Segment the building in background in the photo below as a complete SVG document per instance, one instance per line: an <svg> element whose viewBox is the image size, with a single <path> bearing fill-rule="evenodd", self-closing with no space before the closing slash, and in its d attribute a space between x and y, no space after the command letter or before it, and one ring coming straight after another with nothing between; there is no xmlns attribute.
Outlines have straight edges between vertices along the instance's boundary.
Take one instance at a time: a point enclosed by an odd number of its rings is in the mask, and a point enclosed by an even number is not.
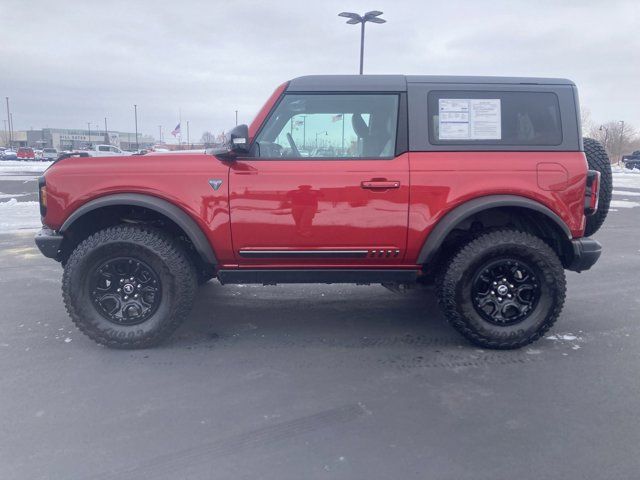
<svg viewBox="0 0 640 480"><path fill-rule="evenodd" d="M70 129L46 128L38 130L13 131L13 147L27 146L34 148L55 148L59 150L73 150L86 148L91 145L108 144L116 146L122 149L131 151L136 149L136 134L131 132L108 131L106 136L104 130ZM148 148L156 142L153 137L138 133L138 144L140 149Z"/></svg>

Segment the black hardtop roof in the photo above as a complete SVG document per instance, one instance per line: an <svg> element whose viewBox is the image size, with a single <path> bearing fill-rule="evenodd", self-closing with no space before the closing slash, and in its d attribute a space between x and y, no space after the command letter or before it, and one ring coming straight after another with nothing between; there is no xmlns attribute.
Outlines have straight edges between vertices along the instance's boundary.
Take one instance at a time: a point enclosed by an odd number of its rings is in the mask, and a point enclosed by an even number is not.
<svg viewBox="0 0 640 480"><path fill-rule="evenodd" d="M458 84L463 85L487 85L492 84L501 85L575 85L571 80L556 78L521 77L465 76L410 75L409 75L310 75L291 79L286 91L295 92L332 91L406 91L408 83Z"/></svg>

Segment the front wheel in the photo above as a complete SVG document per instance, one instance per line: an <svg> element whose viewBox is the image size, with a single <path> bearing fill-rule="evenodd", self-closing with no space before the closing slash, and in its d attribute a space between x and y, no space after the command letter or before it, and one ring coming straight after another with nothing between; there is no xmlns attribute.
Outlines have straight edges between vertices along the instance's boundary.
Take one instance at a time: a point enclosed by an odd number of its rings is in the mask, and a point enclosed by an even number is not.
<svg viewBox="0 0 640 480"><path fill-rule="evenodd" d="M540 338L551 327L558 317L564 304L566 285L563 266L554 251L542 240L530 234L515 230L507 229L486 233L469 242L451 260L438 287L438 300L449 322L464 336L472 342L482 347L498 349L510 349L522 347Z"/></svg>
<svg viewBox="0 0 640 480"><path fill-rule="evenodd" d="M140 226L128 226L122 225L101 230L81 242L72 253L65 265L63 277L63 297L66 308L73 321L80 330L96 342L114 348L145 348L155 345L170 336L185 318L191 309L197 285L195 270L187 254L178 242L161 231Z"/></svg>

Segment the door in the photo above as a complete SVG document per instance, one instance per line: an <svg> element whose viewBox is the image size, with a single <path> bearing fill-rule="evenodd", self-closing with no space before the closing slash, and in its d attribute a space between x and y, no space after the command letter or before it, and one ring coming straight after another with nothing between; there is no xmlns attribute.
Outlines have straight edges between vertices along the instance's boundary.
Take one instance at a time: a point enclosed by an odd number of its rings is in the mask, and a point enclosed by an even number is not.
<svg viewBox="0 0 640 480"><path fill-rule="evenodd" d="M402 262L406 245L409 190L408 154L395 155L398 124L399 94L289 94L284 96L259 131L253 144L251 157L239 159L231 164L229 179L232 238L236 259L241 266L256 265L338 266L397 265Z"/></svg>

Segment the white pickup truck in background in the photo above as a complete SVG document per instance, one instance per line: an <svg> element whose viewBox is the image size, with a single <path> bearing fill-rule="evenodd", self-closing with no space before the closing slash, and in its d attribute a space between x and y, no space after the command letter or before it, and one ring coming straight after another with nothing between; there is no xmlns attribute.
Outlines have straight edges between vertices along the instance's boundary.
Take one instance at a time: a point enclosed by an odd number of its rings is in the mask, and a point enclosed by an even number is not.
<svg viewBox="0 0 640 480"><path fill-rule="evenodd" d="M86 152L92 157L115 156L125 156L132 155L132 153L124 151L117 147L112 145L103 145L95 145L81 151Z"/></svg>

